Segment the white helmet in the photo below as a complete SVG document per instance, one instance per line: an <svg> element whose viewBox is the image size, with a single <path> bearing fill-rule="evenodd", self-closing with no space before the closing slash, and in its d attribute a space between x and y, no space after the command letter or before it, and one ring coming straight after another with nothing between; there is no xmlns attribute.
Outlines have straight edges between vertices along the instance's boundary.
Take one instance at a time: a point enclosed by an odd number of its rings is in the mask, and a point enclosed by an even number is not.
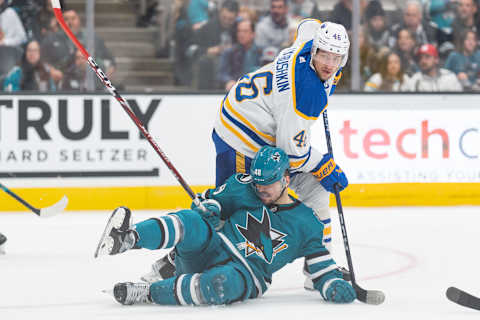
<svg viewBox="0 0 480 320"><path fill-rule="evenodd" d="M343 25L331 22L323 22L317 30L314 36L313 41L311 54L312 56L312 60L313 62L313 57L317 52L318 48L324 51L342 55L343 57L340 67L344 67L347 62L350 43L346 29Z"/></svg>

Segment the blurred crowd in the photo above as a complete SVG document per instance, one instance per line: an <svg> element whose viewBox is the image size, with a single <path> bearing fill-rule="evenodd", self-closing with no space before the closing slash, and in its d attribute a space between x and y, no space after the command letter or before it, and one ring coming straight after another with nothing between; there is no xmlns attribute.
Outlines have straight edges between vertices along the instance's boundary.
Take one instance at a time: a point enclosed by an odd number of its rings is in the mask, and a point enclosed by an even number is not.
<svg viewBox="0 0 480 320"><path fill-rule="evenodd" d="M239 0L145 0L148 8L138 17L137 28L152 27L158 30L155 44L157 58L168 58L173 61L175 85L201 90L229 90L241 76L273 61L279 51L292 44L298 24L304 17L340 23L352 32L352 0L336 0L332 10L324 11L319 6L320 0L264 0L266 7L260 8L257 1ZM359 38L361 89L368 92L414 92L451 91L480 92L480 0L360 0L361 24ZM58 27L50 6L50 0L0 0L0 79L4 91L33 90L38 91L85 90L86 65L80 53ZM95 58L110 77L114 75L116 67L115 60L102 39L95 35ZM66 10L63 15L67 23L80 40L84 42L85 34L79 14L73 10ZM351 87L351 58L337 90L349 91ZM387 1L389 8L383 8Z"/></svg>
<svg viewBox="0 0 480 320"><path fill-rule="evenodd" d="M46 92L67 91L85 91L87 65L82 55L58 25L51 6L51 0L0 0L0 83L3 91L9 92L24 91ZM102 39L94 35L96 61L108 75L112 76L115 70L115 60ZM85 44L86 34L79 15L75 10L66 9L63 14L65 22L80 41ZM102 89L103 85L96 79L95 82L98 89Z"/></svg>

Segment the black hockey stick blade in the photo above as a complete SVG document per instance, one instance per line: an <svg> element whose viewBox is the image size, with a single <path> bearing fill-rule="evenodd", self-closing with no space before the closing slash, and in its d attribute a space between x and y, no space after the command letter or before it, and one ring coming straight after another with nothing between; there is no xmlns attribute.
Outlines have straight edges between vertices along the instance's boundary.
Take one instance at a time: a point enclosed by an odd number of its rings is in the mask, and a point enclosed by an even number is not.
<svg viewBox="0 0 480 320"><path fill-rule="evenodd" d="M471 308L473 309L480 310L480 298L474 296L466 292L455 287L449 287L446 292L446 295L449 300L465 307Z"/></svg>
<svg viewBox="0 0 480 320"><path fill-rule="evenodd" d="M385 295L382 291L374 290L366 290L358 286L358 284L354 283L353 282L353 286L357 295L357 299L362 302L367 304L376 305L382 304L385 300Z"/></svg>

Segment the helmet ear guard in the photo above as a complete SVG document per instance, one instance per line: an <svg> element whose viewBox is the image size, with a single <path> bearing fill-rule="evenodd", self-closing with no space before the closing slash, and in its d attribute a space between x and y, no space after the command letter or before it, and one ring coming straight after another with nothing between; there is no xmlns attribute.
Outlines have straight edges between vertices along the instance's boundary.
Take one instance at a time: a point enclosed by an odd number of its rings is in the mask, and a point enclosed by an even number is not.
<svg viewBox="0 0 480 320"><path fill-rule="evenodd" d="M317 30L314 36L313 41L311 52L312 57L311 64L313 68L313 58L319 49L320 50L333 53L338 54L342 56L342 60L339 67L344 67L348 60L348 55L349 51L350 43L347 31L343 25L330 22L323 22Z"/></svg>

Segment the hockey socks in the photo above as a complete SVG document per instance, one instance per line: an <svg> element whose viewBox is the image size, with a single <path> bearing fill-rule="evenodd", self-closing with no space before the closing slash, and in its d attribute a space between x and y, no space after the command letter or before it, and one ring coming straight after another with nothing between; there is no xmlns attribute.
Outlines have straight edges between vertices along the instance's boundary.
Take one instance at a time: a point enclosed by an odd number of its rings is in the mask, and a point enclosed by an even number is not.
<svg viewBox="0 0 480 320"><path fill-rule="evenodd" d="M139 237L135 247L146 248L152 250L170 248L177 246L182 252L191 252L196 251L202 248L210 237L210 230L208 226L198 213L192 210L183 210L178 212L157 218L152 218L134 225L134 229Z"/></svg>

